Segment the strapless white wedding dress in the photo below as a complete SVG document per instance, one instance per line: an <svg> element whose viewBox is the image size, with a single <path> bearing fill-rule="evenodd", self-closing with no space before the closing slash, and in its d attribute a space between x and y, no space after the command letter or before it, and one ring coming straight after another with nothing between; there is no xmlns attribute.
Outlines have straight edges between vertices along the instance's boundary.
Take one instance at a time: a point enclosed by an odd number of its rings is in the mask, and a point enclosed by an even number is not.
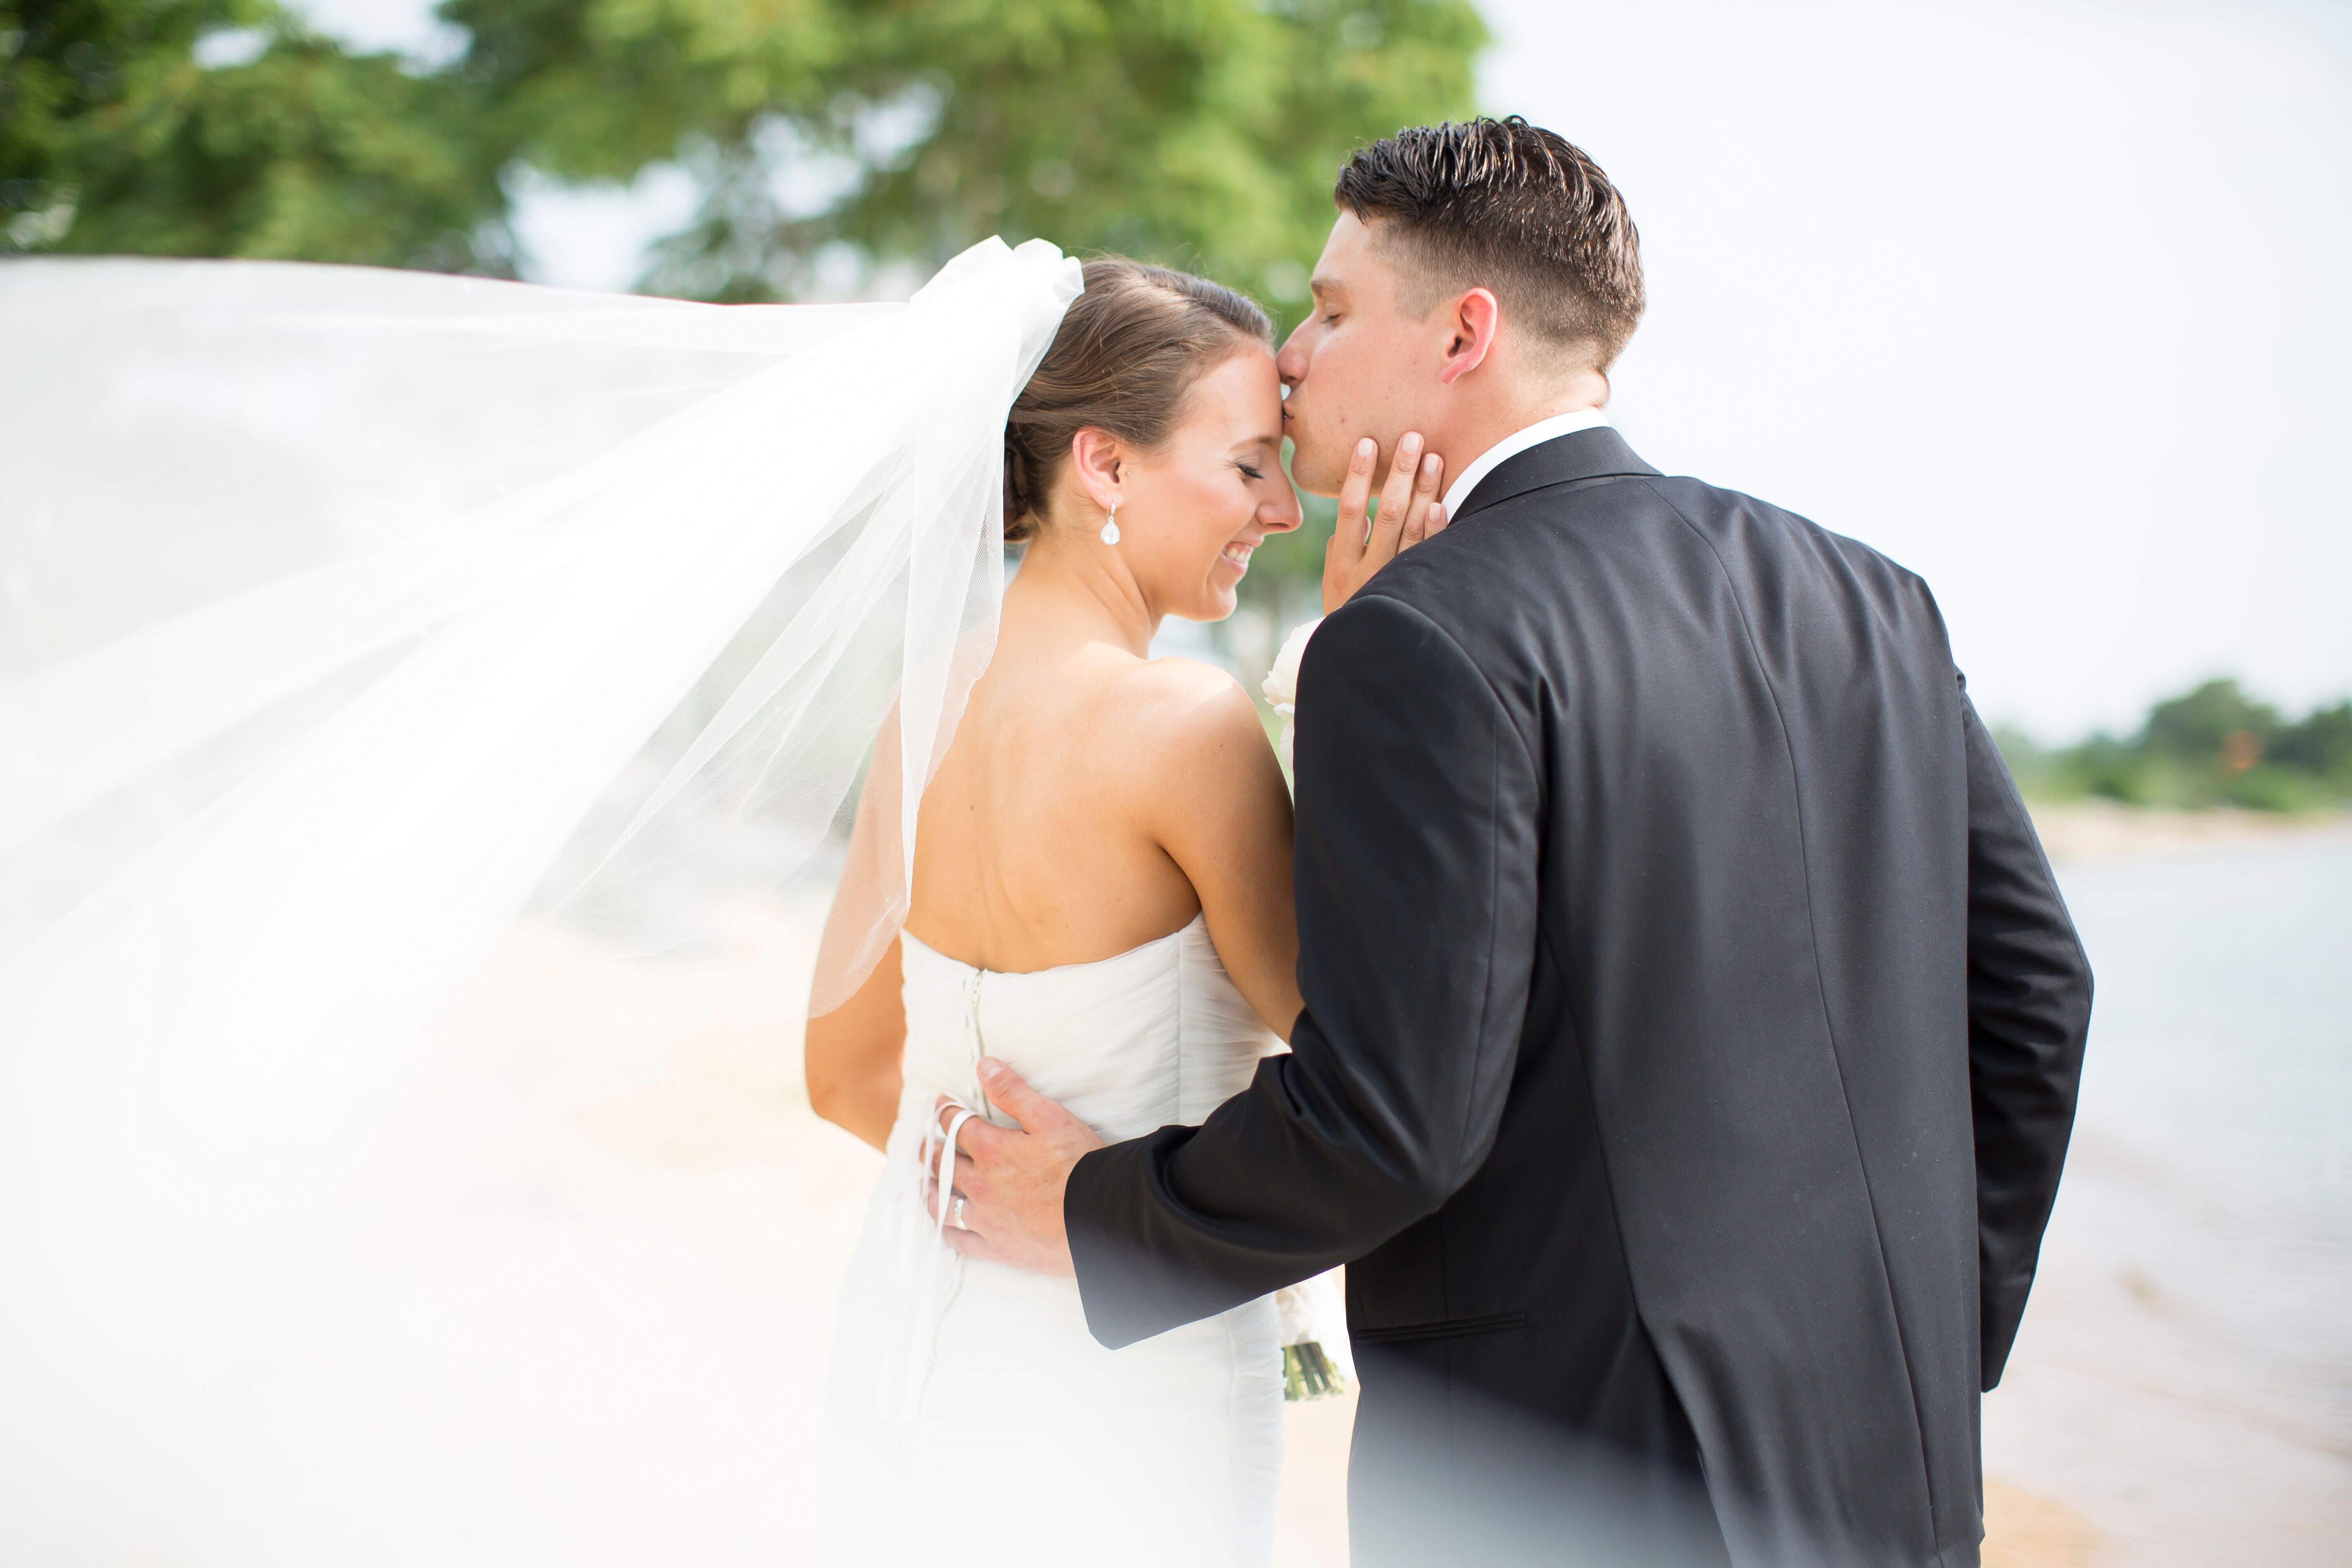
<svg viewBox="0 0 2352 1568"><path fill-rule="evenodd" d="M1112 1142L1177 1122L1194 1123L1248 1082L1260 1058L1279 1047L1235 989L1198 916L1181 931L1112 958L1024 974L976 970L904 935L905 1088L883 1174L842 1285L824 1423L829 1538L837 1563L943 1564L1261 1564L1269 1558L1282 1445L1281 1357L1276 1304L1267 1297L1114 1352L1089 1336L1076 1282L960 1258L941 1243L921 1197L920 1145L939 1096L985 1108L973 1068L992 1054Z"/></svg>

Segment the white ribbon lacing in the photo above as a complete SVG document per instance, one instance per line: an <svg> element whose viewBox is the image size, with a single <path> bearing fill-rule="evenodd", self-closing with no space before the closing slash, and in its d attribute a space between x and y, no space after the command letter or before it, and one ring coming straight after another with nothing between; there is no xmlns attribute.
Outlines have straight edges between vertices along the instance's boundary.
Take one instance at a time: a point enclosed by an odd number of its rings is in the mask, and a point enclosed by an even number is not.
<svg viewBox="0 0 2352 1568"><path fill-rule="evenodd" d="M961 1285L962 1258L943 1240L953 1197L953 1167L957 1136L965 1122L983 1113L950 1095L955 1112L947 1122L935 1169L924 1168L919 1152L914 1194L917 1205L922 1204L922 1177L930 1176L936 1183L937 1209L927 1216L933 1220L933 1241L920 1265L921 1278L904 1351L898 1368L886 1370L882 1392L886 1416L905 1424L916 1419L936 1352L938 1332ZM965 994L964 1027L973 1098L987 1103L977 1087L977 1065L985 1052L978 1018L982 971L973 969Z"/></svg>

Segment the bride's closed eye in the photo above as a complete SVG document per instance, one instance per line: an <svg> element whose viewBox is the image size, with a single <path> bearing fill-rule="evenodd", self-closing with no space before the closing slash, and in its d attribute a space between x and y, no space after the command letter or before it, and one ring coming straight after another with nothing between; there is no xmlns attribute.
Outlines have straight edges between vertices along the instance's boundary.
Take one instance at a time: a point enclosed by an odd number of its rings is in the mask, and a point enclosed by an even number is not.
<svg viewBox="0 0 2352 1568"><path fill-rule="evenodd" d="M1234 465L1247 479L1254 481L1262 479L1265 476L1262 471L1247 463L1238 462Z"/></svg>

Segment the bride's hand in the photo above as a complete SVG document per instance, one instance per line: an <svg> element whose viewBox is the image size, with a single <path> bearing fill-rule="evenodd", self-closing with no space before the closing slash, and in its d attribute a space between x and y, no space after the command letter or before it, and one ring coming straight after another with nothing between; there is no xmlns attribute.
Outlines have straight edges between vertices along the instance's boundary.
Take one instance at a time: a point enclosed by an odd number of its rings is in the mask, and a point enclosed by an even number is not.
<svg viewBox="0 0 2352 1568"><path fill-rule="evenodd" d="M1396 554L1445 528L1444 506L1436 498L1444 465L1438 454L1423 454L1423 439L1417 432L1402 436L1374 515L1367 527L1364 516L1379 459L1378 445L1369 437L1357 443L1339 500L1339 522L1327 547L1322 594L1324 613L1333 613Z"/></svg>
<svg viewBox="0 0 2352 1568"><path fill-rule="evenodd" d="M1063 1218L1064 1192L1070 1171L1084 1154L1106 1146L1103 1139L1057 1103L1032 1090L1009 1067L991 1058L980 1064L980 1077L990 1101L1018 1122L1018 1130L1005 1131L976 1117L964 1121L956 1131L958 1152L944 1236L958 1252L1043 1274L1070 1276L1075 1273ZM926 1182L926 1201L936 1219L942 1198L933 1182Z"/></svg>

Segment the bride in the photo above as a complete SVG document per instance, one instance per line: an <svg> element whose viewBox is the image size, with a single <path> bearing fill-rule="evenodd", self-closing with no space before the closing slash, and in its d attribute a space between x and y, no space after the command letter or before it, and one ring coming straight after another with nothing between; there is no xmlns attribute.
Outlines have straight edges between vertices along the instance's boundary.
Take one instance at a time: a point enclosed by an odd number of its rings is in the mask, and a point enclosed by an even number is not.
<svg viewBox="0 0 2352 1568"><path fill-rule="evenodd" d="M841 1293L825 1437L834 1550L845 1563L928 1560L950 1542L956 1561L1073 1562L1116 1543L1120 1562L1265 1562L1281 1455L1282 1360L1271 1297L1115 1352L1090 1338L1075 1284L956 1255L926 1196L937 1103L1000 1121L974 1074L983 1053L1004 1061L1109 1140L1202 1118L1246 1081L1297 1016L1289 796L1255 708L1233 678L1202 664L1147 655L1162 618L1223 619L1258 545L1302 519L1280 460L1282 394L1265 316L1244 298L1202 279L1116 259L1097 260L1006 425L1005 535L1028 548L1004 599L999 646L920 804L911 902L902 932L851 1001L810 1022L805 1065L812 1105L888 1156Z"/></svg>
<svg viewBox="0 0 2352 1568"><path fill-rule="evenodd" d="M827 855L838 810L867 781L813 990L810 1086L828 1115L892 1153L849 1277L827 1428L845 1555L873 1562L907 1541L972 1555L973 1497L1028 1498L1035 1556L1117 1513L1115 1540L1209 1561L1264 1555L1279 1435L1276 1329L1266 1302L1113 1355L1087 1338L1071 1285L959 1262L920 1202L918 1142L937 1096L988 1114L968 1071L982 1049L1005 1055L1111 1137L1199 1117L1244 1081L1294 1015L1287 798L1251 707L1221 674L1143 654L1161 616L1223 616L1256 542L1299 519L1278 464L1280 395L1262 314L1236 295L1181 275L985 241L900 306L706 306L365 269L264 263L25 260L0 276L0 1535L36 1557L349 1563L511 1561L511 1529L562 1530L566 1561L640 1559L613 1510L533 1507L509 1479L478 1515L382 1470L327 1380L282 1407L260 1398L282 1343L415 1376L461 1374L430 1338L352 1341L292 1286L349 1205L358 1167L477 979L540 962L505 936L559 933L583 973L654 967ZM1029 556L1009 595L1002 586L1001 508ZM367 1506L300 1508L289 1500L348 1493Z"/></svg>

